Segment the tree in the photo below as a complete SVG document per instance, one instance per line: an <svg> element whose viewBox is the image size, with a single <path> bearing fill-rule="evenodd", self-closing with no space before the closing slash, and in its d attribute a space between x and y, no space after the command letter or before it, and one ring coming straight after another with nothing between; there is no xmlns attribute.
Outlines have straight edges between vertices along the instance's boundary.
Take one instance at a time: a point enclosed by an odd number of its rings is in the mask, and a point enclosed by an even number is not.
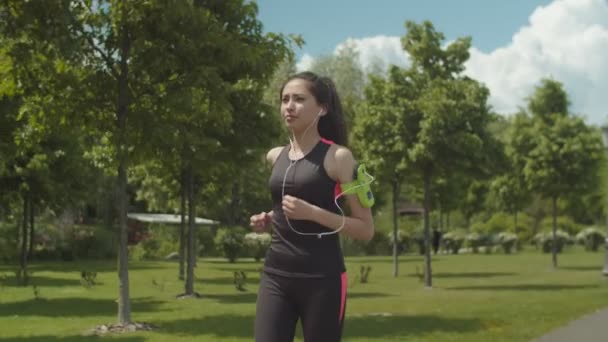
<svg viewBox="0 0 608 342"><path fill-rule="evenodd" d="M488 166L489 157L488 149L497 146L486 128L492 119L487 102L489 94L488 90L476 82L460 75L469 56L470 38L459 38L444 49L442 45L444 35L436 31L430 21L419 25L412 22L406 22L408 33L402 40L403 47L410 55L413 64L410 69L411 81L420 92L416 95L416 105L417 113L410 114L416 124L408 136L412 138L408 143L411 168L420 174L423 180L425 216L424 231L426 245L425 262L425 286L432 287L432 279L429 242L429 219L431 186L433 178L445 172L468 172L479 174Z"/></svg>
<svg viewBox="0 0 608 342"><path fill-rule="evenodd" d="M236 1L188 2L136 1L114 0L116 1L38 2L4 1L0 8L2 31L12 40L11 53L21 52L38 58L41 51L69 62L61 64L63 69L77 68L81 77L67 86L59 87L71 110L44 116L51 120L84 120L98 144L92 147L96 160L106 160L105 168L114 170L116 178L117 208L119 227L118 277L119 281L118 322L123 325L131 322L127 257L127 234L126 217L128 204L126 194L128 169L143 159L156 157L160 151L166 157L170 147L182 158L188 181L190 228L194 227L195 203L194 193L195 171L202 169L201 163L208 163L217 153L225 139L234 120L230 114L230 97L236 84L270 76L275 60L284 55L285 37L271 33L262 34L255 3ZM31 65L22 62L20 70L27 70ZM75 104L88 104L75 112ZM51 85L51 79L45 79L41 86ZM163 124L174 123L165 130ZM192 273L189 269L189 280L192 284ZM33 48L22 42L34 44ZM162 161L174 161L168 157ZM194 256L191 248L190 259ZM49 75L42 70L41 75Z"/></svg>
<svg viewBox="0 0 608 342"><path fill-rule="evenodd" d="M353 44L345 44L333 55L326 55L315 59L310 69L318 74L329 77L334 81L343 106L347 125L351 125L356 114L357 104L363 100L365 82L364 73L360 64L358 52Z"/></svg>
<svg viewBox="0 0 608 342"><path fill-rule="evenodd" d="M532 189L545 198L550 199L553 219L552 232L553 241L557 239L558 200L569 195L587 193L600 182L598 178L603 148L598 132L585 125L583 119L569 115L567 95L559 82L544 79L529 99L529 108L532 113L532 129L534 133L529 152L526 156L523 172ZM552 264L554 268L558 268L557 257L557 244L553 243L552 252Z"/></svg>
<svg viewBox="0 0 608 342"><path fill-rule="evenodd" d="M532 195L523 173L525 157L530 151L530 145L534 133L530 129L531 122L525 113L518 113L511 119L510 124L505 130L505 135L504 140L505 145L506 165L502 172L494 178L490 185L491 192L496 202L498 209L513 214L514 228L517 229L518 221L518 213L524 209L531 201Z"/></svg>
<svg viewBox="0 0 608 342"><path fill-rule="evenodd" d="M37 209L46 206L56 208L62 204L74 203L83 198L87 186L94 183L85 177L65 177L66 172L87 170L90 166L83 157L82 144L84 135L79 127L65 120L65 116L78 107L79 101L75 101L75 105L69 107L66 97L77 88L74 83L80 76L77 70L68 67L70 55L61 58L45 41L48 35L41 26L33 25L26 32L17 30L11 17L5 14L12 4L7 2L0 7L0 14L8 20L0 27L3 45L2 56L0 95L2 99L2 125L6 132L0 139L0 154L4 155L0 172L0 183L5 184L4 190L15 194L22 204L20 268L26 285L28 259L32 256ZM21 13L23 21L31 20L45 7L43 3L31 13ZM11 15L20 15L19 7L15 6Z"/></svg>
<svg viewBox="0 0 608 342"><path fill-rule="evenodd" d="M404 142L404 136L407 132L406 122L402 119L410 104L401 94L404 90L395 86L393 79L399 78L400 71L396 66L390 69L390 79L385 79L372 75L365 89L365 101L358 106L352 133L353 137L353 148L364 162L369 166L369 170L376 178L376 187L391 186L392 196L393 241L398 241L399 223L398 207L400 199L400 189L406 178L405 174L407 159L407 151ZM393 276L398 277L398 243L393 243Z"/></svg>

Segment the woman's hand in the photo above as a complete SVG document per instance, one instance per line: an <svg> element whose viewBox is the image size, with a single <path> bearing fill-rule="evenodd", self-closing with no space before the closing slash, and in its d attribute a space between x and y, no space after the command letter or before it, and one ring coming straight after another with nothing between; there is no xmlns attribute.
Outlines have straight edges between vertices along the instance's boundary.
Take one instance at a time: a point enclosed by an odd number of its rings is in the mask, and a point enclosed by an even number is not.
<svg viewBox="0 0 608 342"><path fill-rule="evenodd" d="M269 227L272 216L271 212L269 213L265 212L261 212L261 213L254 215L251 216L250 221L250 227L251 225L253 231L257 233L261 233L265 232L269 230Z"/></svg>
<svg viewBox="0 0 608 342"><path fill-rule="evenodd" d="M285 195L282 202L282 208L284 213L287 218L297 220L311 220L313 215L314 210L314 206L307 202L301 199L289 195Z"/></svg>

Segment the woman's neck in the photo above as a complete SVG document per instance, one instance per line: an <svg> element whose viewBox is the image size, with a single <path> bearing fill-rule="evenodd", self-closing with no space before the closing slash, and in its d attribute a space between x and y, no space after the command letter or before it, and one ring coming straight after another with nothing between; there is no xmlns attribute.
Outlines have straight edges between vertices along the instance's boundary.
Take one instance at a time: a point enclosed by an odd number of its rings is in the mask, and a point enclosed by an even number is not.
<svg viewBox="0 0 608 342"><path fill-rule="evenodd" d="M318 143L321 138L317 131L312 129L305 133L303 132L299 134L297 132L293 132L291 139L291 142L293 157L298 158L302 157L311 150Z"/></svg>

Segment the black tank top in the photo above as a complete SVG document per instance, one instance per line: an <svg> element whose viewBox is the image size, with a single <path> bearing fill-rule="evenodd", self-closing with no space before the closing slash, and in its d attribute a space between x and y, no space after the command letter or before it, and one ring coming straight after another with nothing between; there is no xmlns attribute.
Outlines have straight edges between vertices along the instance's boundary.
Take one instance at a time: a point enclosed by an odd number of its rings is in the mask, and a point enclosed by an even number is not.
<svg viewBox="0 0 608 342"><path fill-rule="evenodd" d="M273 228L271 245L266 255L264 271L290 277L320 277L339 274L345 271L343 256L340 246L338 234L325 235L320 238L316 235L301 235L295 232L289 227L282 209L282 188L285 172L292 162L288 157L289 148L287 145L280 153L274 164L269 181L273 206ZM330 145L323 141L319 141L312 150L301 159L297 160L289 170L285 182L285 195L290 195L304 200L319 207L334 213L340 213L334 202L334 190L337 183L329 177L324 167L324 160ZM330 232L333 230L312 221L291 219L290 222L292 227L299 232L310 233Z"/></svg>

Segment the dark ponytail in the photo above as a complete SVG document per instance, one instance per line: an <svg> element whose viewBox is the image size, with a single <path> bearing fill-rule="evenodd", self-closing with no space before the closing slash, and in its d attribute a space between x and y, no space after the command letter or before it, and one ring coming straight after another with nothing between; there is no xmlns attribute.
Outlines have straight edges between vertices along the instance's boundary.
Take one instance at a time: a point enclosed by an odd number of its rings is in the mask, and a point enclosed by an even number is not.
<svg viewBox="0 0 608 342"><path fill-rule="evenodd" d="M292 76L286 81L281 89L279 96L282 96L284 86L290 81L294 79L301 79L309 82L309 90L319 104L327 108L327 113L320 118L318 126L318 130L321 137L332 141L340 145L347 146L347 132L341 102L334 83L329 77L321 77L312 72L306 71Z"/></svg>

